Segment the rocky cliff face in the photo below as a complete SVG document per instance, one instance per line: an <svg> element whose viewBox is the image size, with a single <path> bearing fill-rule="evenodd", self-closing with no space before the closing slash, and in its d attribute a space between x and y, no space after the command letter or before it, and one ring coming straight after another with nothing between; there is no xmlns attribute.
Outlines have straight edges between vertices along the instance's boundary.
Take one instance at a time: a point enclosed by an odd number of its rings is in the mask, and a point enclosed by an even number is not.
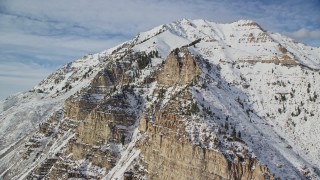
<svg viewBox="0 0 320 180"><path fill-rule="evenodd" d="M0 133L8 133L8 139L0 138L0 177L6 179L68 179L73 178L96 179L272 179L316 179L320 173L316 165L319 161L319 139L315 136L320 130L317 122L319 115L317 108L319 103L318 96L319 57L320 49L299 44L281 35L267 32L253 21L240 21L230 24L218 24L200 20L183 20L157 27L150 31L140 34L132 40L109 50L93 55L86 56L59 69L31 91L9 99L2 105ZM14 126L11 122L21 122Z"/></svg>
<svg viewBox="0 0 320 180"><path fill-rule="evenodd" d="M187 107L177 110L185 100L192 100L192 94L185 88L176 92L168 102L166 106L159 111L157 110L149 112L140 118L139 130L145 137L138 146L141 150L141 154L144 158L149 179L241 179L273 179L268 169L258 164L256 160L248 157L234 156L231 161L216 149L210 149L203 147L199 144L193 144L186 130L185 118L190 118L190 111L194 111ZM175 85L187 86L197 82L197 77L201 74L195 58L183 48L182 52L185 53L182 58L178 57L179 49L169 55L163 69L159 74L157 78L159 84L167 86L177 86ZM207 141L212 141L217 149L221 142L220 142L217 135L209 137Z"/></svg>
<svg viewBox="0 0 320 180"><path fill-rule="evenodd" d="M170 115L161 115L157 120L158 123L151 123L144 119L142 119L139 129L141 132L145 134L146 138L139 146L141 149L148 171L148 177L151 179L227 179L273 179L267 167L260 166L255 159L236 157L231 161L226 158L221 152L215 150L211 150L194 145L185 136L185 132L180 130L177 131L175 122L180 122L177 117ZM163 126L165 124L168 126Z"/></svg>

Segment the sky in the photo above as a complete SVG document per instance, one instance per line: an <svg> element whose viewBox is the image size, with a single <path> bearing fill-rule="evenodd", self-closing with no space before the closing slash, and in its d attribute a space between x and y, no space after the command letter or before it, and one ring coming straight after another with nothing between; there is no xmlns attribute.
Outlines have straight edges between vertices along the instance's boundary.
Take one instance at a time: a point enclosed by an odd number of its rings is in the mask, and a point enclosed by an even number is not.
<svg viewBox="0 0 320 180"><path fill-rule="evenodd" d="M320 46L320 0L93 0L0 0L0 100L4 99L9 95L30 89L58 68L65 64L90 53L95 53L105 50L123 42L131 39L140 32L146 31L156 26L172 22L183 18L194 19L205 19L209 21L220 23L228 23L243 19L249 19L255 21L266 30L281 33L311 46Z"/></svg>

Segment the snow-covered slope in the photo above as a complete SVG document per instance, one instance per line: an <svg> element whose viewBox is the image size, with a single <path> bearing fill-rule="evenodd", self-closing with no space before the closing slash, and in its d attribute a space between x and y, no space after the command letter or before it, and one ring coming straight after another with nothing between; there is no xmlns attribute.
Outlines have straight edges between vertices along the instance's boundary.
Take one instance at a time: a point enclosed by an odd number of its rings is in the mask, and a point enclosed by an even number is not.
<svg viewBox="0 0 320 180"><path fill-rule="evenodd" d="M111 172L103 168L99 170L100 176L109 179L122 177L124 173L141 151L134 146L138 139L143 137L136 129L140 119L140 112L149 112L160 101L153 95L163 88L153 76L162 70L164 61L169 54L175 51L179 51L178 56L184 57L185 53L181 49L186 48L197 60L197 65L201 72L194 83L190 86L176 85L168 87L161 102L160 110L167 107L174 94L179 94L183 89L188 88L193 100L186 106L196 102L199 109L199 115L181 116L185 123L186 131L192 144L221 152L227 156L233 153L230 149L245 149L263 165L267 166L276 177L301 179L306 178L314 179L319 177L320 149L320 140L317 135L320 131L319 116L319 92L320 48L308 46L277 33L269 32L263 29L255 22L248 20L242 20L229 24L219 24L200 19L196 20L183 19L172 23L159 26L149 31L138 34L135 38L116 47L94 55L90 54L64 66L44 80L30 91L11 96L0 104L0 176L20 178L28 176L32 170L49 158L50 152L56 152L49 148L42 148L43 157L23 163L31 170L17 170L18 174L14 174L10 161L14 161L14 166L18 166L21 160L12 158L19 151L24 151L23 145L37 134L39 124L47 122L50 116L63 108L65 100L71 96L75 99L81 99L91 93L89 102L95 101L97 108L111 109L105 103L116 94L121 92L131 98L130 102L132 107L139 104L134 111L135 122L127 131L131 138L126 146L115 145L120 157ZM51 146L63 150L66 142L75 135L71 130L66 129L58 139L41 140L48 142L45 146ZM105 89L107 85L97 87L94 82L98 81L111 72L115 74L114 79L107 80L113 83L109 88ZM241 138L244 143L230 142L226 139L232 132L231 128L226 128L226 124L241 133ZM216 136L222 144L218 149L212 142L206 145L204 136ZM136 59L142 58L144 54L150 54L150 61L142 69ZM124 92L123 84L134 87L133 95ZM228 135L217 135L221 130ZM75 162L83 165L88 161ZM70 119L63 117L61 123ZM97 168L90 165L91 170ZM10 168L13 175L9 176ZM208 134L201 134L204 130ZM117 70L114 66L122 68ZM110 94L110 89L115 89ZM209 116L205 115L210 110Z"/></svg>

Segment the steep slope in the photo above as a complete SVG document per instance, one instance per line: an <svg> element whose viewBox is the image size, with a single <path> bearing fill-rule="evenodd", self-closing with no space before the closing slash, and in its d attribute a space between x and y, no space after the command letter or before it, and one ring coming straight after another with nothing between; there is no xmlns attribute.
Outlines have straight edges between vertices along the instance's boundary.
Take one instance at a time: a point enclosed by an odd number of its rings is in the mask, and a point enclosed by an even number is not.
<svg viewBox="0 0 320 180"><path fill-rule="evenodd" d="M279 177L283 179L315 179L319 177L320 141L316 134L320 132L318 105L318 98L320 59L320 48L306 46L281 35L265 31L253 21L242 20L229 24L218 24L202 20L183 20L160 26L138 35L134 39L109 50L93 55L88 55L61 68L39 84L31 91L12 96L1 102L0 141L0 177L7 179L42 178L61 179L76 178L119 179L123 178L154 179L272 179Z"/></svg>

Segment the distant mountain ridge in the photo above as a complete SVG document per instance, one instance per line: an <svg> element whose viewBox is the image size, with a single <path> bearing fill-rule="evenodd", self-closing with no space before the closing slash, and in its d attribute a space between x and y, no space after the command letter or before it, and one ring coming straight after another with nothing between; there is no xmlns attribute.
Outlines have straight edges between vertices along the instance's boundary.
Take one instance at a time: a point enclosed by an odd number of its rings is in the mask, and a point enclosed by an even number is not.
<svg viewBox="0 0 320 180"><path fill-rule="evenodd" d="M308 46L277 33L268 32L255 22L248 20L241 20L228 24L220 24L200 19L196 20L183 19L175 22L158 26L148 31L140 33L133 39L108 50L95 54L89 54L60 68L28 92L9 97L0 104L0 177L7 179L47 178L52 179L84 178L105 179L249 179L317 179L320 175L319 165L320 159L320 139L316 136L320 133L319 108L320 48Z"/></svg>

